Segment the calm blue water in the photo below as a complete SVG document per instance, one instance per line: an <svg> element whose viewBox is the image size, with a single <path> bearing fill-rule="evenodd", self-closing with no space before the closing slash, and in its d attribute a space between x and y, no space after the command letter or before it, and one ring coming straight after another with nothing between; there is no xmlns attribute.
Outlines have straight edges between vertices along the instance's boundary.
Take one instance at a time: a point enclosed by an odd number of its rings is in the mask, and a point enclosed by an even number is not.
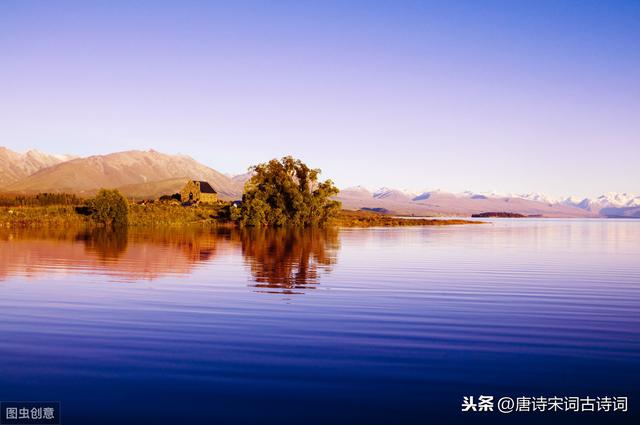
<svg viewBox="0 0 640 425"><path fill-rule="evenodd" d="M443 227L362 229L304 232L169 231L114 234L61 231L0 231L0 400L60 400L64 424L136 423L217 424L277 424L574 423L638 423L640 368L640 221L594 220L496 220L493 224ZM460 413L463 395L503 396L629 396L629 413L513 413Z"/></svg>

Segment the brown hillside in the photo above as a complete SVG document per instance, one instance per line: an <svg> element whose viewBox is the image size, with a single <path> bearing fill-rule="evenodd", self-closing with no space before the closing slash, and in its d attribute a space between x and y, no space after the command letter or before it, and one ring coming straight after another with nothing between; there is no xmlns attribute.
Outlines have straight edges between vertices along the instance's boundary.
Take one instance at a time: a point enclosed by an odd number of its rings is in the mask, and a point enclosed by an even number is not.
<svg viewBox="0 0 640 425"><path fill-rule="evenodd" d="M99 188L122 188L132 196L146 196L173 191L188 179L204 180L210 182L222 198L237 198L241 192L241 186L228 177L196 161L192 157L181 155L169 155L151 150L149 151L128 151L75 159L43 169L6 187L6 191L31 193L40 192L69 192L83 194L91 194Z"/></svg>

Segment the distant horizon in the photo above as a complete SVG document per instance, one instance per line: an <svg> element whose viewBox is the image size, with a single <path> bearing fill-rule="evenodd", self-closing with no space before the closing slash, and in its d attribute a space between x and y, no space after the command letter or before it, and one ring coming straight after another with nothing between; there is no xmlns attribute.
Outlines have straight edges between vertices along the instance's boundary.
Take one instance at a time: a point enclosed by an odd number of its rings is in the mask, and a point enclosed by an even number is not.
<svg viewBox="0 0 640 425"><path fill-rule="evenodd" d="M387 185L371 186L355 182L356 183L343 185L335 184L342 190L352 189L360 187L372 192L383 189L396 190L402 191L409 194L419 195L423 193L440 191L455 194L461 194L468 193L498 196L520 196L532 194L538 194L547 196L556 201L562 201L572 197L581 199L595 199L604 195L611 194L624 194L636 197L640 195L638 192L630 192L611 190L589 196L583 196L572 194L566 194L558 196L553 195L539 191L526 191L506 192L494 189L490 190L475 190L471 188L458 191L451 190L445 187L431 187L427 185L415 188L407 187L398 187ZM243 175L249 171L250 165L243 171L238 172L228 171L222 168L215 167L205 162L200 161L192 154L181 152L166 152L153 148L138 148L86 155L78 155L72 152L49 152L39 149L33 147L20 150L13 149L8 146L0 144L0 148L6 148L14 152L21 154L25 154L31 151L35 151L45 154L59 156L72 156L78 158L84 158L92 156L100 156L131 151L138 151L147 152L154 151L163 154L175 156L182 155L188 156L208 167L225 175L232 177ZM308 165L322 170L321 179L329 179L334 180L324 172L322 166L309 162ZM265 159L261 162L282 158L285 154L277 157Z"/></svg>
<svg viewBox="0 0 640 425"><path fill-rule="evenodd" d="M454 192L467 191L517 193L541 192L550 196L593 197L611 191L639 193L637 174L640 145L640 1L586 2L571 0L524 2L501 1L379 1L267 2L244 0L233 2L204 2L197 0L174 2L85 2L77 0L44 1L0 1L0 94L0 143L20 152L27 146L46 152L69 152L81 156L152 147L160 152L183 152L220 171L238 173L246 166L288 153L318 167L340 187L356 184L414 189L424 184Z"/></svg>

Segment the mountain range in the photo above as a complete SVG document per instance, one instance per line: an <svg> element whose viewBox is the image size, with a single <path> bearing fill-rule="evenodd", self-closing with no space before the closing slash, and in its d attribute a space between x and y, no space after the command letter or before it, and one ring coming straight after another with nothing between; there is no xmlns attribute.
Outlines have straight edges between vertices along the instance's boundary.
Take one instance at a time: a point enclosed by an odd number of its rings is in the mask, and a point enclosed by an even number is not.
<svg viewBox="0 0 640 425"><path fill-rule="evenodd" d="M540 193L520 194L480 193L473 192L453 193L440 190L428 190L417 193L385 187L375 190L368 189L361 186L342 189L339 196L345 208L352 209L366 208L376 210L383 210L399 214L426 215L468 215L486 212L510 212L528 215L538 215L549 217L640 217L640 196L623 193L609 193L593 199L589 198L580 199L573 197L555 199Z"/></svg>
<svg viewBox="0 0 640 425"><path fill-rule="evenodd" d="M33 161L29 154L20 154L4 149L5 154L0 159L0 190L15 193L62 192L91 195L101 188L118 188L127 195L134 197L154 197L164 194L178 192L184 185L187 179L205 180L211 183L223 199L236 199L242 192L242 183L204 165L185 155L168 155L153 150L145 151L136 150L79 158L70 156L55 162L55 156L43 156L48 163L43 160L20 174L13 170L26 170Z"/></svg>
<svg viewBox="0 0 640 425"><path fill-rule="evenodd" d="M14 183L31 175L45 168L74 159L72 155L52 155L40 152L36 150L30 150L25 153L20 153L14 152L4 147L0 147L0 187L9 184Z"/></svg>
<svg viewBox="0 0 640 425"><path fill-rule="evenodd" d="M212 184L223 200L240 199L244 182L251 177L249 173L237 175L225 175L185 155L169 155L152 150L144 151L135 150L85 157L46 154L35 150L19 153L0 146L0 191L12 193L66 192L90 196L100 188L119 188L125 195L136 198L155 198L161 195L178 192L188 179L205 180ZM553 198L540 193L518 194L479 193L472 192L452 193L439 190L422 191L418 193L386 187L375 190L357 186L343 189L337 197L346 209L368 209L408 215L468 215L485 212L505 212L552 217L640 217L640 196L623 193L608 193L596 198Z"/></svg>

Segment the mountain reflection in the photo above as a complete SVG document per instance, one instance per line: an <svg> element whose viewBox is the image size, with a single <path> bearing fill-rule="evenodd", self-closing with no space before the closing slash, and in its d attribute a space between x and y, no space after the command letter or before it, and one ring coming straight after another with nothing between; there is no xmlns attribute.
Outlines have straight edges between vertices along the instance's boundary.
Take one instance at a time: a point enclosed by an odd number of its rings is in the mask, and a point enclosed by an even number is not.
<svg viewBox="0 0 640 425"><path fill-rule="evenodd" d="M339 242L337 229L316 230L298 229L211 229L196 228L178 229L165 228L161 229L135 229L112 231L103 229L81 230L57 229L0 229L0 281L14 275L37 277L47 273L85 273L93 275L109 275L109 280L132 281L143 279L151 280L174 275L190 275L199 267L208 267L214 277L218 263L228 264L241 255L243 264L247 266L254 287L266 292L292 293L303 288L311 288L318 284L321 272L330 270L331 265L335 263Z"/></svg>
<svg viewBox="0 0 640 425"><path fill-rule="evenodd" d="M339 246L337 229L248 229L241 232L241 243L243 256L250 268L256 287L268 292L295 293L295 289L311 288L318 284L319 272L323 270L328 271L331 265L335 263L337 250Z"/></svg>

